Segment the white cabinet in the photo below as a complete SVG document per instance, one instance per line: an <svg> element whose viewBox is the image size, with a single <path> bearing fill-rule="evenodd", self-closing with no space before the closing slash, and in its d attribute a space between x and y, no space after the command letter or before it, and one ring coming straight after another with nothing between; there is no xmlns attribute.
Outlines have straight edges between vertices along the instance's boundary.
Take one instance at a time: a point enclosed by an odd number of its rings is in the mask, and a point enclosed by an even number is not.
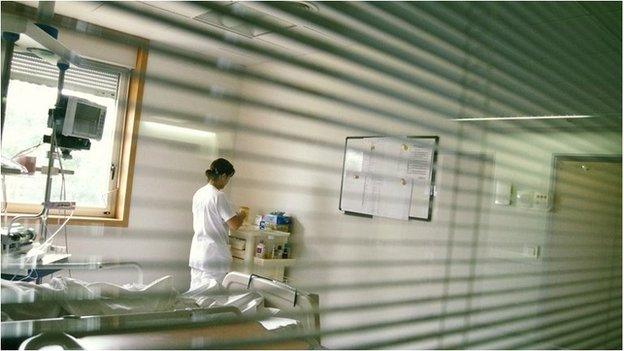
<svg viewBox="0 0 624 351"><path fill-rule="evenodd" d="M284 271L286 267L294 264L296 260L290 258L286 259L279 258L275 259L259 258L255 257L255 248L262 239L266 245L269 236L273 237L274 245L281 245L283 248L291 233L272 230L260 230L254 226L244 225L236 231L230 233L230 243L233 260L231 270L251 274L255 274L280 281L284 281Z"/></svg>

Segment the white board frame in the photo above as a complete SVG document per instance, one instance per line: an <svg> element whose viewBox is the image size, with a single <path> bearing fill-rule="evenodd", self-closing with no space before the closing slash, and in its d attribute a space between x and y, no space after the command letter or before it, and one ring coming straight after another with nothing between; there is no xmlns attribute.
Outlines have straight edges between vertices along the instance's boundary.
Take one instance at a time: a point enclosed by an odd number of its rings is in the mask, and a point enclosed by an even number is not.
<svg viewBox="0 0 624 351"><path fill-rule="evenodd" d="M435 181L437 157L439 141L439 136L402 136L399 138L420 139L433 139L432 150L432 160L431 160L429 173L430 177L428 181L430 185L429 192L427 210L427 217L412 215L412 209L410 203L410 212L408 219L424 221L431 221L432 215L433 202L435 194ZM338 206L339 210L348 215L358 216L371 218L374 216L369 213L355 212L342 209L343 192L345 185L345 176L346 172L345 167L347 159L347 153L349 146L349 141L351 140L373 138L385 138L392 139L398 137L388 136L352 136L345 139L345 147L343 157L343 165L341 179L340 196Z"/></svg>

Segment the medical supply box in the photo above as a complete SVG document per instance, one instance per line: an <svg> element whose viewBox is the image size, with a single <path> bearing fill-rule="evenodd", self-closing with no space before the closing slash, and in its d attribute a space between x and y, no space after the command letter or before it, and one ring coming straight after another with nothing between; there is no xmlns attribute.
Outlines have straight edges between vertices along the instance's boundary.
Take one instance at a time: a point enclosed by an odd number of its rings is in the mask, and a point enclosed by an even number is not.
<svg viewBox="0 0 624 351"><path fill-rule="evenodd" d="M268 215L263 215L262 220L264 221L267 228L279 231L286 232L290 232L291 226L291 217L280 214L266 214Z"/></svg>

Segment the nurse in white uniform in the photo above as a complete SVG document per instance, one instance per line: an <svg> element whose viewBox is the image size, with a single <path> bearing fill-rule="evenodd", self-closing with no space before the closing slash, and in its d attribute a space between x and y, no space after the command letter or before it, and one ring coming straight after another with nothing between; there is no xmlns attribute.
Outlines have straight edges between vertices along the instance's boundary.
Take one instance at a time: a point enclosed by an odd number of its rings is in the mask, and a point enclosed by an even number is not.
<svg viewBox="0 0 624 351"><path fill-rule="evenodd" d="M191 247L189 263L191 270L191 281L190 290L209 284L220 283L228 272L230 263L232 259L228 246L228 229L235 230L239 228L246 216L246 212L236 213L233 209L223 190L235 172L233 165L225 159L220 158L212 162L206 173L208 184L199 189L194 195L192 208L193 214L193 224L194 234Z"/></svg>

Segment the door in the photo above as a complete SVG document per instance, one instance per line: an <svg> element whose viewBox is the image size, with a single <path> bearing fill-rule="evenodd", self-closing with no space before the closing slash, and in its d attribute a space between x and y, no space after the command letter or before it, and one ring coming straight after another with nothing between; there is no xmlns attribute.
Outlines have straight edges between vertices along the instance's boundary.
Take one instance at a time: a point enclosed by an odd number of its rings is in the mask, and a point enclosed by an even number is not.
<svg viewBox="0 0 624 351"><path fill-rule="evenodd" d="M546 274L542 318L552 322L558 332L551 340L551 347L579 349L604 348L621 348L621 322L622 198L622 171L620 158L574 157L555 157L554 200L547 242L544 252Z"/></svg>

